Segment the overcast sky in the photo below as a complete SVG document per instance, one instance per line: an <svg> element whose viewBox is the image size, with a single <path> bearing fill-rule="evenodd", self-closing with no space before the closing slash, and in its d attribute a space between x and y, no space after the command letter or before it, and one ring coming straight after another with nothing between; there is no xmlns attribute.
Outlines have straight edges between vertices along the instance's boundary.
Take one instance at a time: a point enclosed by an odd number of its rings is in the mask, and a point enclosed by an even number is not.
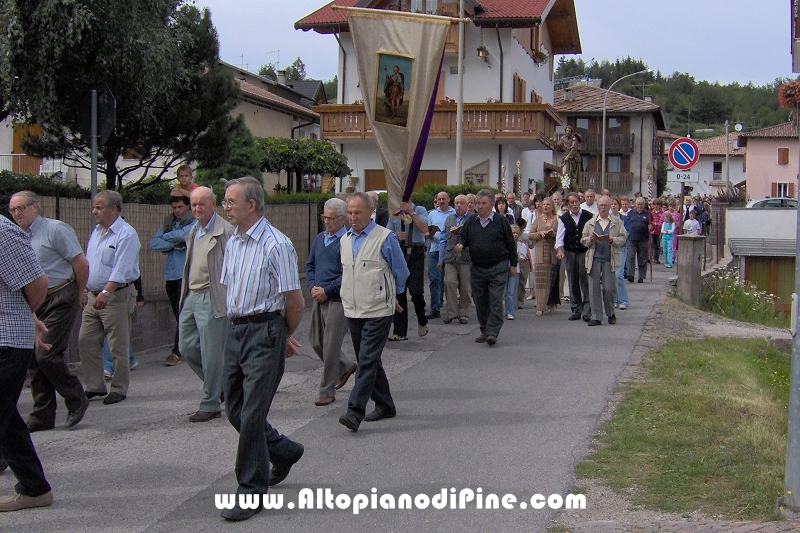
<svg viewBox="0 0 800 533"><path fill-rule="evenodd" d="M673 0L666 2L647 0L574 0L583 52L581 56L586 62L628 56L645 61L649 67L668 75L676 71L687 72L699 80L762 85L781 77L792 77L790 46L790 3L786 0ZM261 65L271 62L286 67L299 56L305 64L307 77L326 80L335 76L337 67L337 44L334 36L294 30L296 21L326 4L327 0L196 0L197 5L209 7L220 40L222 60L257 71Z"/></svg>

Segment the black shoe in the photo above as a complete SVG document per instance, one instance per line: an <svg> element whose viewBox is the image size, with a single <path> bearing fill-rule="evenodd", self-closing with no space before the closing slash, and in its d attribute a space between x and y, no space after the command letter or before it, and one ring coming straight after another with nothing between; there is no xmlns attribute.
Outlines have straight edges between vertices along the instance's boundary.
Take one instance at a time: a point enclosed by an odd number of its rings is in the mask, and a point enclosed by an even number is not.
<svg viewBox="0 0 800 533"><path fill-rule="evenodd" d="M86 397L86 398L90 400L96 397L102 397L107 395L109 393L105 392L97 392L85 391Z"/></svg>
<svg viewBox="0 0 800 533"><path fill-rule="evenodd" d="M639 278L638 281L638 283L643 283L644 281L644 279L643 278Z"/></svg>
<svg viewBox="0 0 800 533"><path fill-rule="evenodd" d="M293 465L299 461L304 452L304 447L298 443L299 451L285 466L279 466L273 465L270 471L269 483L267 484L271 487L281 483L288 475Z"/></svg>
<svg viewBox="0 0 800 533"><path fill-rule="evenodd" d="M103 401L103 405L109 405L118 403L126 399L126 396L115 392L111 392Z"/></svg>
<svg viewBox="0 0 800 533"><path fill-rule="evenodd" d="M444 325L445 324L450 324L453 320L453 318L447 318L443 320Z"/></svg>
<svg viewBox="0 0 800 533"><path fill-rule="evenodd" d="M358 430L360 423L354 416L349 413L344 414L346 415L341 415L338 422L350 430L354 432Z"/></svg>
<svg viewBox="0 0 800 533"><path fill-rule="evenodd" d="M483 343L487 342L487 335L482 333L482 334L479 335L475 340L476 343Z"/></svg>
<svg viewBox="0 0 800 533"><path fill-rule="evenodd" d="M220 516L229 521L242 521L247 520L263 510L263 505L258 506L254 509L243 509L237 504L234 508L222 510ZM264 495L256 495L262 497ZM263 502L259 501L260 505Z"/></svg>
<svg viewBox="0 0 800 533"><path fill-rule="evenodd" d="M393 418L396 416L396 411L391 411L386 408L380 407L376 407L373 411L365 416L364 421L367 422L372 422L379 421L384 419Z"/></svg>
<svg viewBox="0 0 800 533"><path fill-rule="evenodd" d="M87 398L84 403L80 407L73 411L69 412L65 422L65 427L70 428L76 425L81 421L84 416L89 405L89 401Z"/></svg>
<svg viewBox="0 0 800 533"><path fill-rule="evenodd" d="M634 277L630 276L626 278L628 282L629 282L633 283L634 281Z"/></svg>
<svg viewBox="0 0 800 533"><path fill-rule="evenodd" d="M26 425L29 432L30 433L41 431L52 430L55 426L49 426L38 422L28 421Z"/></svg>
<svg viewBox="0 0 800 533"><path fill-rule="evenodd" d="M573 321L579 320L581 319L581 315L578 313L573 313L569 318L568 320Z"/></svg>
<svg viewBox="0 0 800 533"><path fill-rule="evenodd" d="M583 321L588 323L591 319L590 315L586 314L582 316Z"/></svg>
<svg viewBox="0 0 800 533"><path fill-rule="evenodd" d="M612 316L608 317L608 322L610 325L614 325L616 322L616 316L614 315L610 315Z"/></svg>
<svg viewBox="0 0 800 533"><path fill-rule="evenodd" d="M588 326L596 326L601 325L602 322L599 320L591 320L588 322Z"/></svg>
<svg viewBox="0 0 800 533"><path fill-rule="evenodd" d="M487 345L491 346L495 345L497 341L497 337L494 335L487 335L486 337L486 341Z"/></svg>
<svg viewBox="0 0 800 533"><path fill-rule="evenodd" d="M441 317L440 312L431 311L431 312L425 315L425 318L430 320L431 319L439 318Z"/></svg>

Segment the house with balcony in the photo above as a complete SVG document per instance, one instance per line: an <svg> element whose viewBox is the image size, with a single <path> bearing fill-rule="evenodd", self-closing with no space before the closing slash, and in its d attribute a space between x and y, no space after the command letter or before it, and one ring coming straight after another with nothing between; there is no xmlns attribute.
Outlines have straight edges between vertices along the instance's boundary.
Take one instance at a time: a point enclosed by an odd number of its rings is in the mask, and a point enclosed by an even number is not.
<svg viewBox="0 0 800 533"><path fill-rule="evenodd" d="M798 126L793 121L740 134L738 140L738 147L746 147L745 166L747 195L751 199L766 197L796 197L797 193L798 154Z"/></svg>
<svg viewBox="0 0 800 533"><path fill-rule="evenodd" d="M553 148L560 119L553 107L554 55L581 53L574 0L542 0L531 2L504 0L464 0L466 15L472 22L465 24L464 71L464 123L463 176L455 176L456 105L445 102L456 97L458 86L458 24L451 27L446 45L435 109L426 151L416 187L430 183L453 184L468 182L516 191L527 190L553 170ZM357 190L385 189L383 165L362 104L352 39L344 10L335 10L333 6L370 8L381 10L439 13L457 16L459 3L455 0L334 0L295 23L295 29L333 35L339 48L337 103L313 107L320 116L320 136L336 144L348 158L348 164L354 170L351 182Z"/></svg>
<svg viewBox="0 0 800 533"><path fill-rule="evenodd" d="M699 161L691 170L699 173L699 182L690 184L694 188L691 192L692 196L703 195L715 195L721 191L725 191L727 187L726 178L729 178L731 187L739 187L744 184L746 178L744 162L747 149L737 145L739 132L732 132L727 135L727 148L726 144L726 135L721 135L696 141L700 152ZM681 192L679 183L669 183L672 193L676 194ZM725 167L726 149L728 153L729 169L727 173Z"/></svg>
<svg viewBox="0 0 800 533"><path fill-rule="evenodd" d="M607 91L594 82L584 82L556 91L554 97L554 107L564 119L564 128L568 125L582 137L581 152L583 163L582 181L579 185L581 189L602 190L602 122L604 99L606 103L606 174L605 187L614 195L632 196L637 192L648 195L648 177L655 181L655 171L658 159L663 158L662 139L658 130L665 130L665 121L661 108L652 102L610 91L606 100Z"/></svg>

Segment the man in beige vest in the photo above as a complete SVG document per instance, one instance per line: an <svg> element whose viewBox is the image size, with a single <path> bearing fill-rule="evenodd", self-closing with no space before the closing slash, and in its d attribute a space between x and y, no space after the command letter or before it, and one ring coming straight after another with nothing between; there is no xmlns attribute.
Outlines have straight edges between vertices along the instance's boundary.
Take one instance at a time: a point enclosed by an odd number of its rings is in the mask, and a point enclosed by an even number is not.
<svg viewBox="0 0 800 533"><path fill-rule="evenodd" d="M205 422L221 416L221 400L224 360L224 349L230 321L227 317L226 300L226 286L219 282L226 244L234 230L233 226L215 213L215 196L212 190L206 187L199 187L191 192L190 204L196 223L186 238L186 259L183 270L179 323L179 335L180 351L190 367L203 382L204 395L198 411L189 417L189 422Z"/></svg>
<svg viewBox="0 0 800 533"><path fill-rule="evenodd" d="M396 295L404 291L409 272L396 235L391 231L378 225L370 218L375 206L367 193L355 192L347 199L347 212L351 228L340 240L343 270L340 294L358 362L355 384L350 396L347 413L339 418L339 422L353 432L357 431L362 420L370 422L394 417L396 412L387 377L382 365L381 357L392 323L392 318L396 308ZM366 404L370 398L375 401L375 410L366 416Z"/></svg>

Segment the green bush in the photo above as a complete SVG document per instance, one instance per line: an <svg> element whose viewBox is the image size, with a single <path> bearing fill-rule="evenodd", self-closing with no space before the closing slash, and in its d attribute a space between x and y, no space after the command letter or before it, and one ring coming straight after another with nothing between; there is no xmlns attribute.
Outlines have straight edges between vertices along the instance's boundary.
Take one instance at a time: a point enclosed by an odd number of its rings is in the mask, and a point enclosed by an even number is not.
<svg viewBox="0 0 800 533"><path fill-rule="evenodd" d="M460 194L475 194L484 188L488 188L494 192L498 192L496 189L471 185L451 185L429 184L424 186L412 194L411 201L416 205L424 206L429 210L433 209L433 199L437 193L444 191L448 193L452 202L455 197Z"/></svg>
<svg viewBox="0 0 800 533"><path fill-rule="evenodd" d="M170 201L170 192L175 186L175 182L171 181L160 181L156 182L156 177L152 176L143 182L140 187L133 189L124 188L120 192L124 203L132 203L158 205L163 204L168 204Z"/></svg>
<svg viewBox="0 0 800 533"><path fill-rule="evenodd" d="M22 190L29 190L41 196L69 198L90 198L90 191L81 187L74 183L67 183L41 175L23 174L4 170L0 172L0 213L8 217L8 203L11 195Z"/></svg>
<svg viewBox="0 0 800 533"><path fill-rule="evenodd" d="M789 327L789 317L784 313L778 313L776 309L775 296L759 290L749 282L740 283L738 272L735 268L724 268L717 271L704 279L704 284L701 296L700 308L726 317L743 321L778 327Z"/></svg>

